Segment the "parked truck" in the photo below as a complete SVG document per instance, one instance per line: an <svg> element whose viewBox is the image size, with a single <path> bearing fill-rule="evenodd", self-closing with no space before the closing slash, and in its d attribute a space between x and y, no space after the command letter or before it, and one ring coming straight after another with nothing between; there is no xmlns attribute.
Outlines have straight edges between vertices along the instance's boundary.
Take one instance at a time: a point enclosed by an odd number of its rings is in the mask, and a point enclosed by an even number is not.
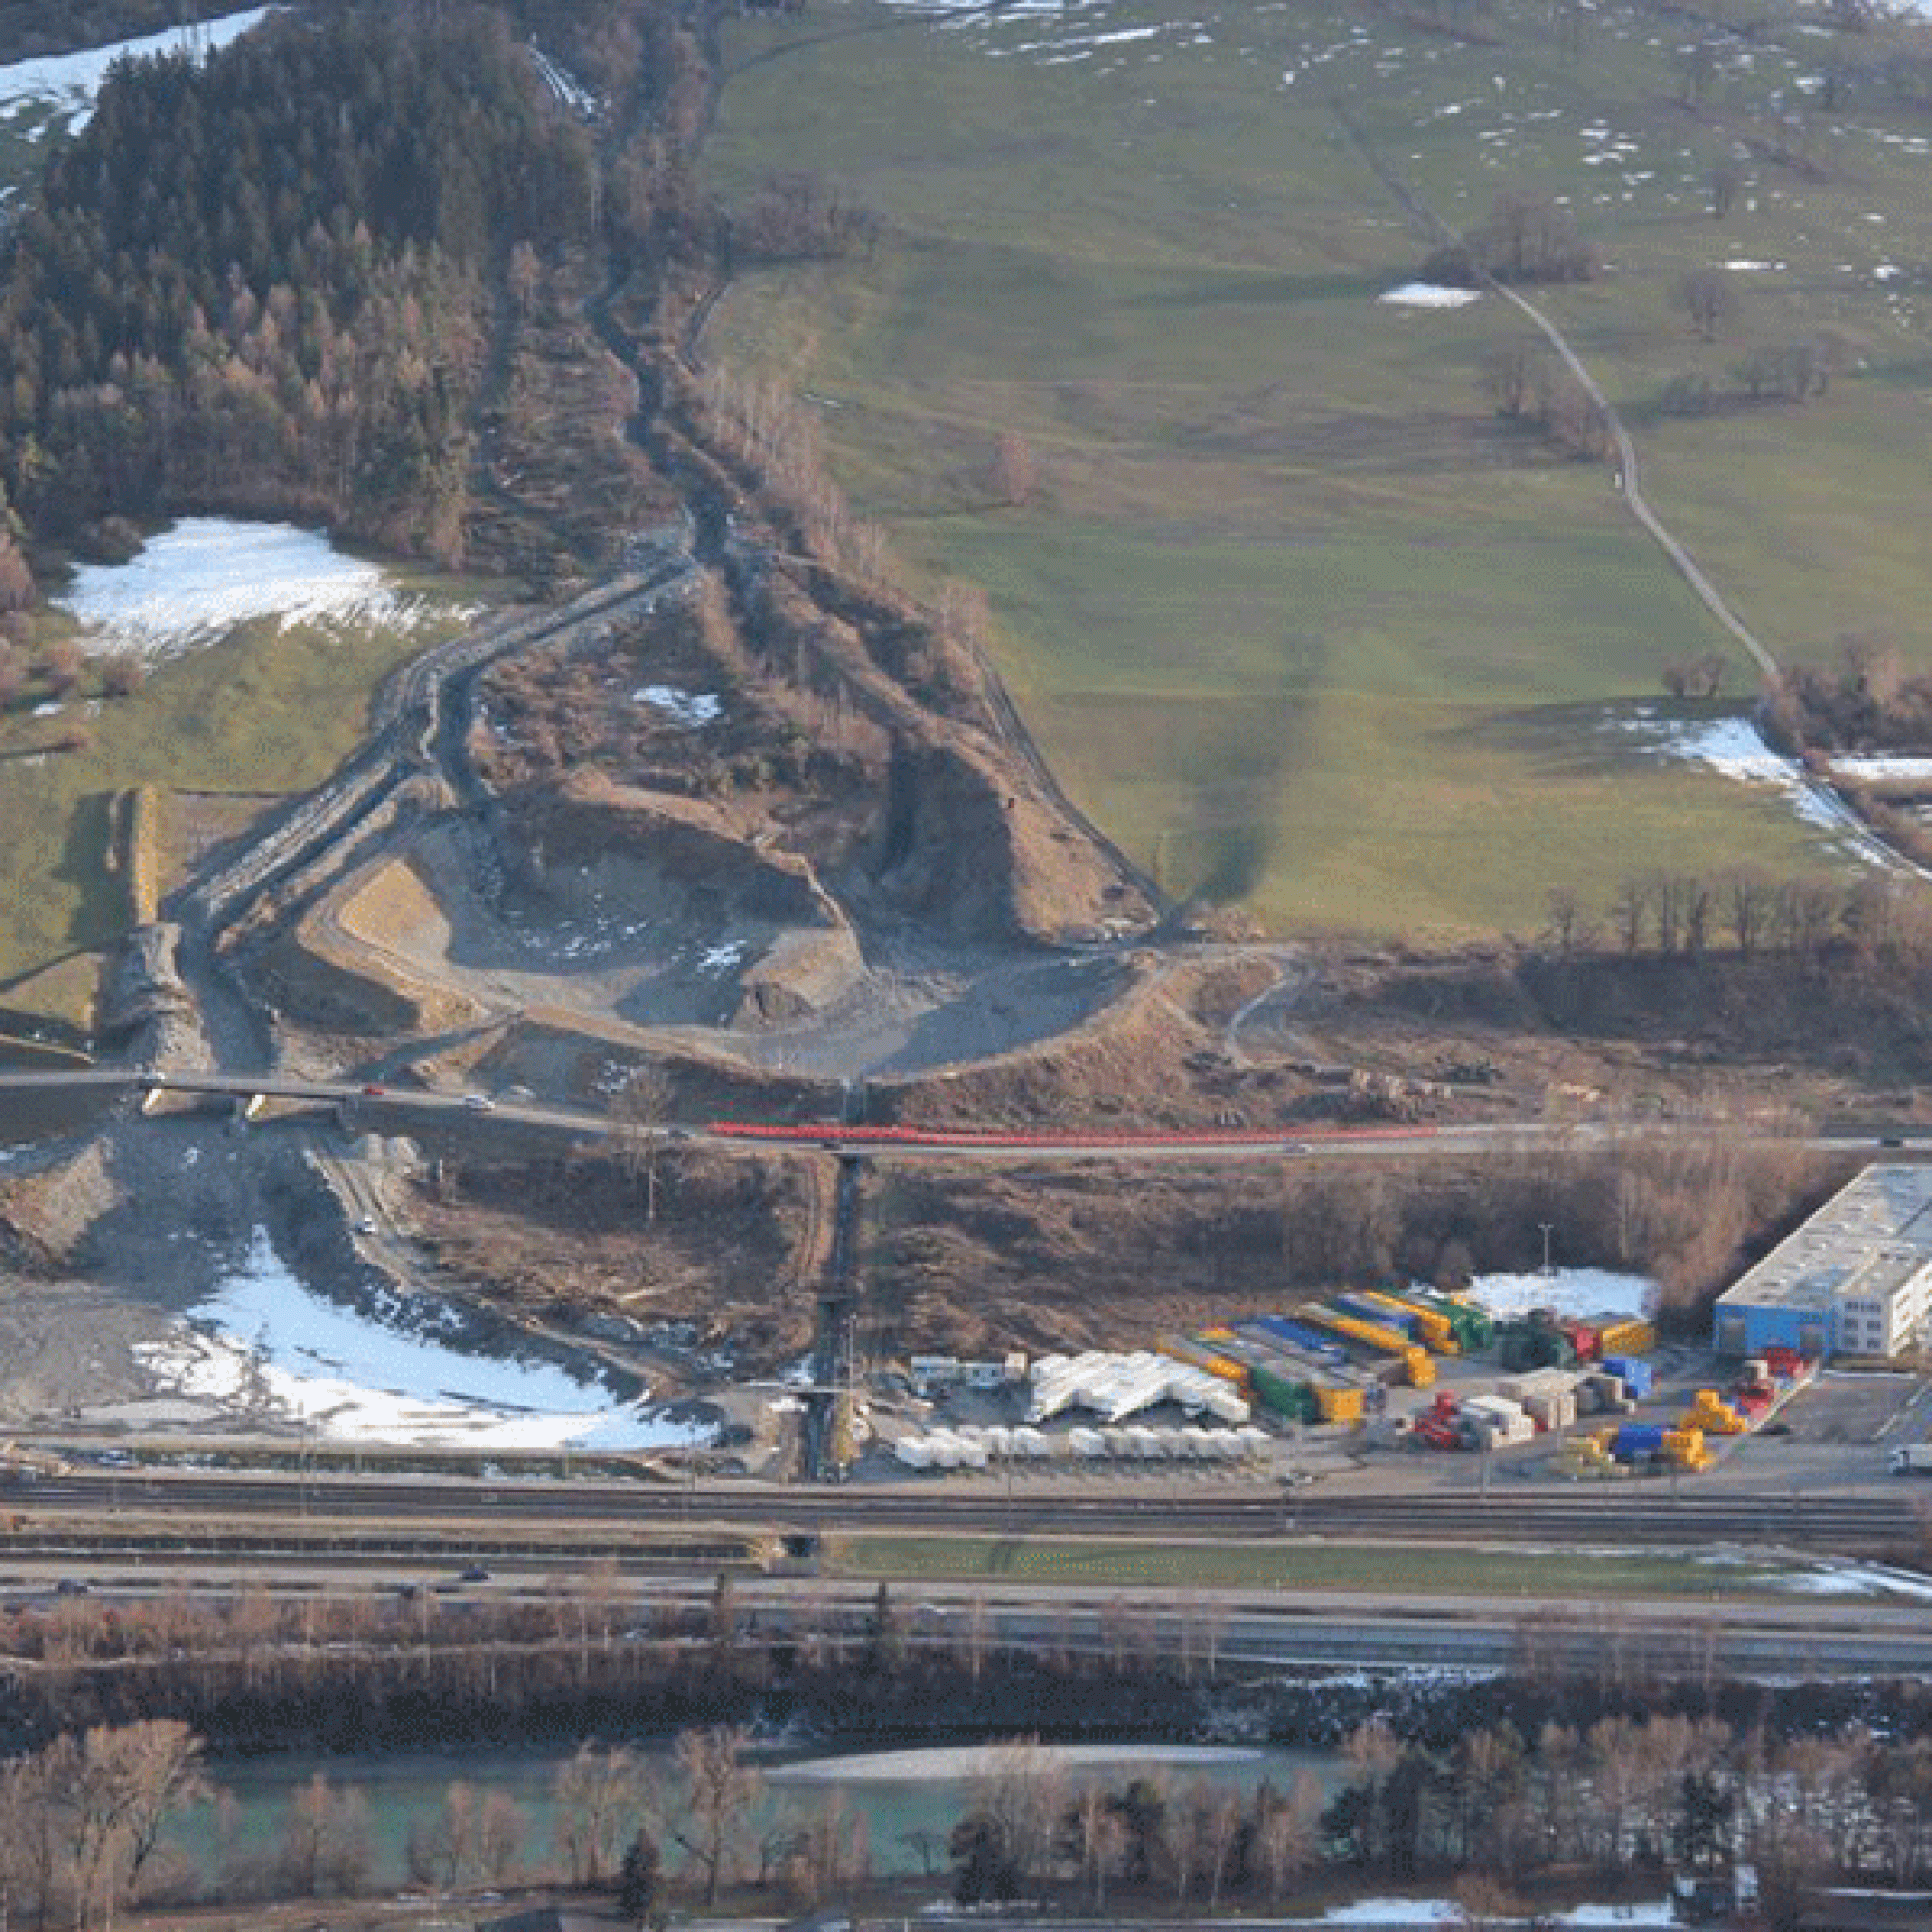
<svg viewBox="0 0 1932 1932"><path fill-rule="evenodd" d="M1932 1442L1904 1445L1894 1448L1891 1454L1890 1467L1893 1474L1910 1474L1932 1475Z"/></svg>

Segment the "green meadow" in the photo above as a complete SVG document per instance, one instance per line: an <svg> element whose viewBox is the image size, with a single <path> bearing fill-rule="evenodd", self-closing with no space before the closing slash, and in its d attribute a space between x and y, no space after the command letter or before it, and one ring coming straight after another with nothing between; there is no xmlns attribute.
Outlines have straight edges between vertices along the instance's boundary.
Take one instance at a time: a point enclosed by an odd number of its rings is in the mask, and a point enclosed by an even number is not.
<svg viewBox="0 0 1932 1932"><path fill-rule="evenodd" d="M1653 501L1780 660L1828 655L1845 634L1889 637L1909 659L1930 662L1924 552L1909 509L1923 488L1932 371L1919 284L1932 285L1932 206L1918 126L1888 108L1876 83L1806 132L1819 179L1753 160L1726 220L1711 218L1708 175L1839 48L1807 21L1723 44L1703 109L1682 104L1682 18L1605 5L1573 34L1542 0L1496 0L1464 40L1383 11L1142 1L945 24L866 0L823 0L803 24L733 23L709 164L714 187L741 202L775 171L817 172L883 215L886 239L870 258L753 270L716 312L709 352L724 363L778 373L818 409L833 470L862 512L882 519L914 587L970 579L990 595L1004 667L1069 790L1173 889L1243 901L1279 930L1456 936L1537 929L1556 885L1602 903L1633 870L1844 865L1776 791L1634 749L1611 716L1659 697L1664 663L1718 650L1730 662L1722 710L1748 706L1753 674L1624 511L1609 472L1498 420L1478 384L1485 356L1527 328L1497 302L1422 309L1377 299L1417 272L1427 250L1351 130L1436 214L1468 226L1505 190L1565 200L1606 266L1595 281L1539 295L1631 420ZM1742 356L1825 330L1839 366L1827 394L1804 404L1730 401ZM1706 344L1674 299L1686 272L1723 264L1735 307ZM1665 382L1707 374L1720 406L1691 420L1660 410ZM999 439L1019 439L1030 487L1009 502L990 475Z"/></svg>
<svg viewBox="0 0 1932 1932"><path fill-rule="evenodd" d="M237 829L265 794L295 792L321 781L361 739L371 694L387 670L451 631L455 618L433 612L412 630L377 624L290 625L258 619L158 663L133 696L100 700L92 672L56 714L36 715L46 700L37 688L0 717L0 1006L86 1025L99 954L126 930L125 890L111 868L110 815L113 797L121 788L153 784L162 796L163 861L169 885L181 853L173 834L184 814L174 793L234 794L239 808L221 814ZM409 582L455 613L450 585L425 579ZM41 619L46 634L72 627L55 611ZM79 749L53 749L71 734L84 737Z"/></svg>

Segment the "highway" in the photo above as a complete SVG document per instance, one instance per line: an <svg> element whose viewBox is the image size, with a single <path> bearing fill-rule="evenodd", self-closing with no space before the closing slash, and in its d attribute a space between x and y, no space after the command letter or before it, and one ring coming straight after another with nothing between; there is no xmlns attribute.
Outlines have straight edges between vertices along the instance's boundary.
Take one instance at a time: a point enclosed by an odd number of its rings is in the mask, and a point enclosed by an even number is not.
<svg viewBox="0 0 1932 1932"><path fill-rule="evenodd" d="M1649 1600L1588 1602L1545 1595L1405 1597L1375 1593L1061 1585L995 1578L968 1583L896 1583L891 1595L903 1642L956 1650L968 1644L1122 1657L1159 1653L1223 1668L1550 1670L1615 1676L1724 1674L1743 1677L1909 1676L1932 1672L1932 1628L1918 1608L1862 1603ZM118 1552L87 1558L88 1595L109 1599L222 1594L242 1586L298 1600L427 1594L475 1604L557 1603L557 1576L573 1566L547 1554L468 1550L403 1560L287 1548L194 1561L175 1554ZM879 1584L871 1577L771 1577L740 1572L733 1579L734 1625L741 1642L810 1635L849 1644L870 1640ZM584 1583L586 1601L707 1616L714 1593L711 1577L635 1574L636 1557ZM4 1558L0 1590L16 1603L48 1601L75 1587L74 1560Z"/></svg>

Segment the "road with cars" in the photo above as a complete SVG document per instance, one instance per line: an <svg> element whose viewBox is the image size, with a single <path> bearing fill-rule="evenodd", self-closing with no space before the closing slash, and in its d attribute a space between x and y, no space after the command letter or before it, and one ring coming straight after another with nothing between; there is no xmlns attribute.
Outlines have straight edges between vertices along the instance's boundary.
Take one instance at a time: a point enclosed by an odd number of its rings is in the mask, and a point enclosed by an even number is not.
<svg viewBox="0 0 1932 1932"><path fill-rule="evenodd" d="M892 1595L906 1643L956 1647L965 1641L1118 1655L1124 1647L1248 1667L1577 1671L1641 1681L1654 1674L1756 1677L1914 1676L1932 1671L1932 1627L1918 1605L1862 1601L1647 1598L1590 1601L1543 1591L1531 1577L1513 1593L1451 1593L1062 1584L994 1576L966 1581L899 1582ZM77 1596L119 1598L226 1593L242 1584L291 1598L453 1597L474 1602L555 1601L559 1577L583 1576L592 1564L568 1536L543 1547L494 1545L488 1528L474 1523L441 1549L357 1550L319 1539L264 1538L259 1548L193 1552L136 1547L92 1549L82 1576L54 1552L0 1551L0 1601L21 1604ZM738 1572L732 1594L738 1634L767 1641L801 1631L866 1637L877 1613L877 1578ZM672 1550L605 1547L596 1589L640 1605L707 1608L716 1586L712 1576L663 1574Z"/></svg>

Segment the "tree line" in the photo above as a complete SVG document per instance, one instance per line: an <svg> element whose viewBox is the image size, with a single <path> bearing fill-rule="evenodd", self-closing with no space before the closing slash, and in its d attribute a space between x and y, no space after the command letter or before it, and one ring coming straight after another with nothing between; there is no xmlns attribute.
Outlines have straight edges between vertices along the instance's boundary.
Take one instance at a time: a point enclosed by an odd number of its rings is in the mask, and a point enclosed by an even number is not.
<svg viewBox="0 0 1932 1932"><path fill-rule="evenodd" d="M1225 1665L1210 1606L1181 1606L1163 1641L1144 1603L1117 1599L1092 1637L1008 1650L982 1602L929 1632L882 1586L869 1606L793 1600L782 1631L757 1631L728 1574L697 1604L639 1605L606 1572L535 1603L472 1603L457 1616L430 1596L382 1604L163 1599L12 1613L15 1719L39 1697L51 1726L0 1765L0 1918L51 1928L106 1924L123 1905L354 1895L376 1881L373 1820L362 1793L322 1771L295 1790L266 1840L213 1786L205 1742L326 1746L332 1709L364 1752L389 1738L469 1737L473 1715L492 1710L504 1739L567 1738L539 1816L509 1794L459 1776L408 1836L409 1875L445 1888L540 1881L616 1891L640 1924L676 1895L694 1905L745 1886L795 1909L837 1897L872 1876L866 1825L840 1799L786 1804L766 1793L739 1724L752 1713L822 1713L852 1734L931 1735L936 1709L955 1736L1012 1736L1016 1713L1064 1709L1114 1735L1189 1735L1208 1713L1244 1696L1272 1738L1339 1750L1340 1777L1239 1792L1152 1771L1122 1781L1073 1776L1025 1741L995 1753L950 1831L907 1835L904 1846L967 1900L1053 1894L1099 1910L1129 1895L1210 1910L1234 1900L1271 1907L1324 1866L1413 1880L1460 1873L1496 1882L1558 1867L1660 1870L1746 1860L1800 1889L1826 1877L1906 1886L1932 1876L1932 1704L1918 1684L1802 1687L1777 1692L1722 1682L1696 1629L1653 1637L1583 1612L1526 1615L1512 1677L1411 1695L1393 1685L1240 1684ZM564 1728L544 1725L528 1699L536 1656L563 1658L578 1700L551 1703ZM213 1869L175 1857L169 1833L193 1814ZM668 1752L606 1742L613 1728L659 1734L683 1721ZM413 1654L400 1683L371 1672L377 1649ZM142 1709L168 1697L206 1709L212 1726ZM627 1653L648 1664L649 1693L634 1698ZM297 1715L293 1732L263 1726L271 1708Z"/></svg>
<svg viewBox="0 0 1932 1932"><path fill-rule="evenodd" d="M1343 1746L1348 1779L1321 1820L1327 1848L1348 1863L1405 1881L1443 1872L1472 1873L1503 1883L1555 1869L1618 1873L1718 1872L1747 1863L1758 1872L1765 1924L1775 1931L1799 1924L1818 1887L1829 1882L1907 1888L1932 1877L1932 1743L1890 1739L1860 1724L1822 1735L1774 1735L1761 1726L1741 1729L1719 1719L1619 1713L1581 1726L1551 1721L1528 1737L1508 1722L1472 1730L1446 1749L1401 1739L1383 1722L1363 1725Z"/></svg>
<svg viewBox="0 0 1932 1932"><path fill-rule="evenodd" d="M1914 974L1932 964L1932 917L1891 880L1866 877L1848 883L1818 878L1779 878L1745 867L1716 873L1655 871L1624 876L1607 900L1592 910L1571 887L1554 888L1547 898L1547 923L1539 945L1558 960L1575 961L1606 954L1695 961L1728 951L1741 962L1769 959L1816 967L1833 960L1864 969Z"/></svg>

